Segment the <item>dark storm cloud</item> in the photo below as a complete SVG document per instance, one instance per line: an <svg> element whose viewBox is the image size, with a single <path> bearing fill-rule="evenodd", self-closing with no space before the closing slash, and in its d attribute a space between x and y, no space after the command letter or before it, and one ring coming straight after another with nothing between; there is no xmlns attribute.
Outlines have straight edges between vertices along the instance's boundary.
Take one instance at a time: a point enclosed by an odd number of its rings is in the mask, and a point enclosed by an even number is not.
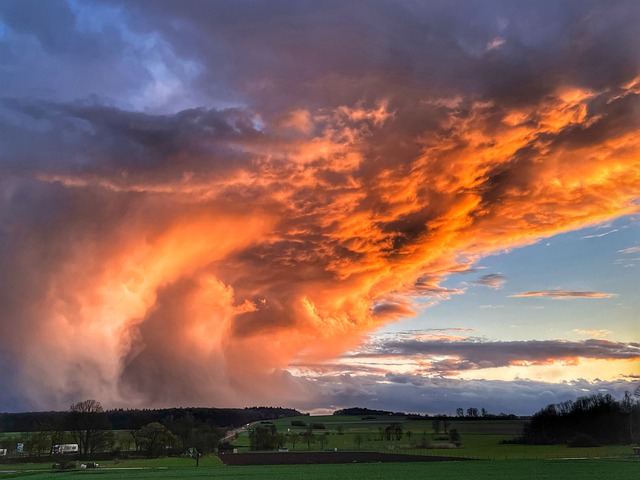
<svg viewBox="0 0 640 480"><path fill-rule="evenodd" d="M560 82L597 90L636 76L639 57L633 26L640 20L637 5L632 0L607 3L597 1L533 2L430 2L425 4L406 2L298 2L294 1L258 2L219 2L214 6L205 1L190 2L186 5L170 1L139 1L127 5L135 14L131 23L141 30L160 30L181 54L196 59L205 67L199 85L216 85L230 81L253 101L277 103L287 97L287 105L296 104L310 106L319 101L324 107L399 93L406 98L427 87L436 94L464 91L499 100L504 104L526 104L552 92Z"/></svg>
<svg viewBox="0 0 640 480"><path fill-rule="evenodd" d="M147 175L157 172L168 177L181 173L181 169L218 171L223 175L225 168L232 168L234 163L239 161L235 144L261 143L261 133L254 128L251 111L235 109L217 110L203 108L186 110L170 115L152 115L89 103L63 104L32 100L1 99L0 126L12 139L0 155L0 165L7 165L30 172L35 167L57 173L95 173L115 181L123 170L133 174L143 173Z"/></svg>
<svg viewBox="0 0 640 480"><path fill-rule="evenodd" d="M101 11L95 1L92 5L62 1L8 0L0 3L0 61L3 73L0 77L0 90L3 96L46 98L53 100L69 101L91 97L110 105L117 100L125 105L130 105L130 99L123 96L140 94L146 84L152 80L152 74L146 66L145 49L134 45L123 29L117 10L107 4Z"/></svg>
<svg viewBox="0 0 640 480"><path fill-rule="evenodd" d="M375 101L382 96L394 97L396 104L405 107L428 91L433 96L444 97L465 92L508 105L527 104L551 93L561 83L598 90L634 78L640 61L634 27L640 18L635 1L493 2L338 2L259 1L255 2L154 1L140 0L133 2L94 2L93 11L86 5L62 2L6 1L0 9L0 17L4 24L5 64L10 66L4 91L40 96L63 90L68 99L71 86L80 98L95 93L114 97L139 93L139 86L151 81L153 67L143 62L157 52L135 44L137 34L147 40L154 34L160 57L181 79L192 79L173 57L192 61L197 71L190 86L212 99L245 101L265 112L296 107L329 107L361 101ZM28 71L34 66L19 55L18 47L26 44L42 59L41 70ZM69 56L65 65L72 75L44 73L63 55ZM48 90L38 79L47 74Z"/></svg>

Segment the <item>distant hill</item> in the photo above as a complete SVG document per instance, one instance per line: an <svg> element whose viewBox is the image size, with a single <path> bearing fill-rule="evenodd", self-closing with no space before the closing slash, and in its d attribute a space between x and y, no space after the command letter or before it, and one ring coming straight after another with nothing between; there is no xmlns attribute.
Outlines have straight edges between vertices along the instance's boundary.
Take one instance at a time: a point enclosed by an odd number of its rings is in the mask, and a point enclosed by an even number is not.
<svg viewBox="0 0 640 480"><path fill-rule="evenodd" d="M333 415L339 415L362 416L406 416L406 413L402 412L394 412L382 410L378 410L361 407L351 407L348 408L337 410L333 412Z"/></svg>

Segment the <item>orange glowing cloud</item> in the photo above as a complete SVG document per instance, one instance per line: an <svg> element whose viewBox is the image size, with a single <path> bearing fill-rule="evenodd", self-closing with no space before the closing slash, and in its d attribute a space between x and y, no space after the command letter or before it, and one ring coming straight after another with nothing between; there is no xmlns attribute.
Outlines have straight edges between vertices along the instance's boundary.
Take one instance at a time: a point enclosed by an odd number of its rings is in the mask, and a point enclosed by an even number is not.
<svg viewBox="0 0 640 480"><path fill-rule="evenodd" d="M108 405L245 404L278 401L284 390L304 397L304 388L283 370L333 360L362 344L367 334L388 323L413 316L425 305L463 292L441 286L447 275L467 269L484 256L534 243L539 239L638 212L640 173L639 83L636 74L598 87L556 74L517 99L490 91L434 82L429 89L401 74L379 73L377 62L343 63L339 74L309 64L313 83L282 75L282 85L256 68L234 71L247 104L224 109L191 108L168 114L141 113L93 104L14 101L1 104L16 139L9 161L2 164L0 218L3 271L13 272L0 281L3 335L0 345L20 368L13 382L34 405L63 405L82 396L98 397ZM455 51L473 57L507 54L513 41L492 35L482 41L456 43ZM445 352L421 368L455 372L488 367L484 363ZM518 293L516 297L611 298L614 292L551 290ZM579 355L563 351L555 356L506 357L504 365L575 362ZM484 276L480 284L500 289L506 278L497 274Z"/></svg>

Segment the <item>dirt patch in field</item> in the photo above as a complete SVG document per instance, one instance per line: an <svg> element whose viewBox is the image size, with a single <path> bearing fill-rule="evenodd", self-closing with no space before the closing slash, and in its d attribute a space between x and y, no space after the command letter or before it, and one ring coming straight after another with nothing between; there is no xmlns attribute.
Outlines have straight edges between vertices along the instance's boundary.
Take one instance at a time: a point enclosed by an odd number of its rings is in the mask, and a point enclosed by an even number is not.
<svg viewBox="0 0 640 480"><path fill-rule="evenodd" d="M427 456L403 454L395 454L371 452L266 452L264 453L240 453L236 454L230 453L220 455L221 461L227 465L274 465L297 464L324 464L357 463L400 462L421 462L454 461L469 460L465 458L442 456Z"/></svg>

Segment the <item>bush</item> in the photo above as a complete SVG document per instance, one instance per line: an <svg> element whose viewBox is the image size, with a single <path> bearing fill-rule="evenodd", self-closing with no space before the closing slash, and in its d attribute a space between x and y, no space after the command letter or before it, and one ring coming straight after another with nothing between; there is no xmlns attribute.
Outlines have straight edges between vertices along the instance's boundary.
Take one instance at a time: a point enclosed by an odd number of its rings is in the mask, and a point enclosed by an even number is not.
<svg viewBox="0 0 640 480"><path fill-rule="evenodd" d="M587 434L578 434L567 442L568 447L597 447L601 445L596 439L591 436Z"/></svg>

